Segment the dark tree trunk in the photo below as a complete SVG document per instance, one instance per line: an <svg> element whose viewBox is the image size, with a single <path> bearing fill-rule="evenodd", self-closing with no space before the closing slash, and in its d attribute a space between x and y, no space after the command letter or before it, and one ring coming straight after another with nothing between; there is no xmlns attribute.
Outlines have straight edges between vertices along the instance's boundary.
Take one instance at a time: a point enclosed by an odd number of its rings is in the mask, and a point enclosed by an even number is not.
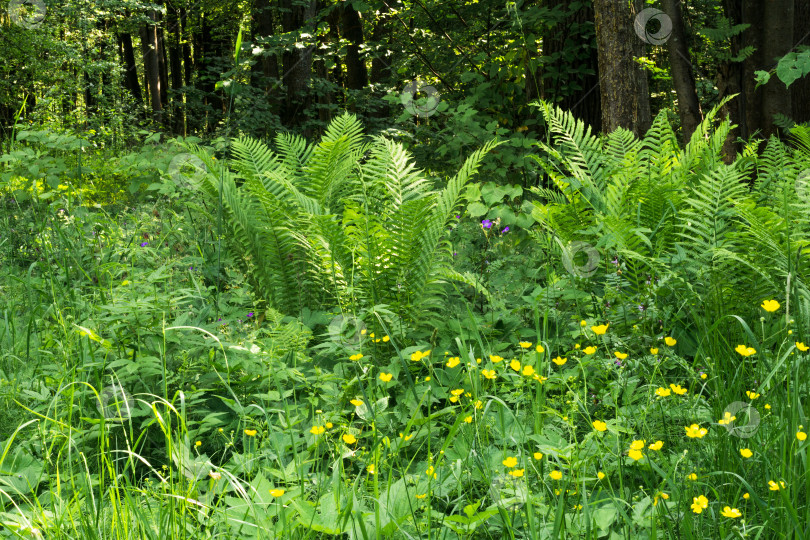
<svg viewBox="0 0 810 540"><path fill-rule="evenodd" d="M810 122L810 77L804 77L791 84L791 98L792 112L791 116L795 122L799 123ZM810 46L810 3L805 0L795 0L794 7L794 23L793 34L796 46Z"/></svg>
<svg viewBox="0 0 810 540"><path fill-rule="evenodd" d="M194 65L192 60L191 47L192 36L190 34L187 27L187 16L185 7L180 7L180 22L181 36L179 39L183 42L182 49L184 76L184 86L193 86L193 73Z"/></svg>
<svg viewBox="0 0 810 540"><path fill-rule="evenodd" d="M148 15L152 22L142 26L140 30L140 34L146 84L155 121L161 123L162 104L160 82L159 47L157 35L157 28L155 24L156 16L154 10L149 10Z"/></svg>
<svg viewBox="0 0 810 540"><path fill-rule="evenodd" d="M160 16L159 14L157 29L158 56L159 64L160 85L161 93L160 91L161 102L164 109L168 108L169 104L168 93L169 83L169 79L167 55L165 44L165 38L164 31L160 22Z"/></svg>
<svg viewBox="0 0 810 540"><path fill-rule="evenodd" d="M264 89L267 100L271 110L277 109L278 105L277 95L279 90L277 83L279 76L277 55L262 51L259 61L253 66L252 75L252 85ZM255 0L252 13L253 25L253 38L254 44L258 39L269 37L275 34L273 10L269 0Z"/></svg>
<svg viewBox="0 0 810 540"><path fill-rule="evenodd" d="M647 74L633 59L644 55L644 43L634 31L634 18L644 3L639 0L633 0L629 5L627 1L607 0L595 0L594 3L599 70L601 77L600 87L602 120L602 131L606 133L614 131L617 127L623 127L639 135L644 134L651 124L651 118Z"/></svg>
<svg viewBox="0 0 810 540"><path fill-rule="evenodd" d="M762 69L768 70L774 68L779 58L790 52L794 45L793 35L794 23L794 0L769 0L764 3L764 17L761 29L762 57ZM779 133L779 129L775 121L775 115L790 116L792 112L791 101L791 92L781 80L773 80L769 83L759 88L762 93L762 135L768 137ZM752 19L752 26L749 30L757 27Z"/></svg>
<svg viewBox="0 0 810 540"><path fill-rule="evenodd" d="M173 131L178 134L185 134L185 124L182 103L182 98L183 78L179 22L177 11L173 5L167 3L167 24L169 44L168 46L170 73L171 87L173 91L172 107L173 127Z"/></svg>
<svg viewBox="0 0 810 540"><path fill-rule="evenodd" d="M306 108L311 99L308 89L311 75L312 59L312 47L290 50L283 53L283 81L286 91L286 101L282 115L282 121L289 126L300 122L299 114ZM315 0L281 0L282 11L282 28L284 32L295 32L300 30L314 19L316 5Z"/></svg>
<svg viewBox="0 0 810 540"><path fill-rule="evenodd" d="M556 0L546 5L564 11L567 16L547 32L543 37L543 57L548 60L545 64L527 72L526 101L531 102L538 98L552 102L567 110L590 125L597 131L601 128L601 110L600 95L598 90L599 78L598 52L594 30L594 10L588 3L582 3L575 11L571 9L572 0ZM588 74L584 74L578 69L587 68ZM576 55L573 59L569 56L572 52ZM578 68L576 73L569 68ZM536 56L537 52L532 50L532 55Z"/></svg>
<svg viewBox="0 0 810 540"><path fill-rule="evenodd" d="M342 35L349 41L346 52L345 61L347 78L346 76L347 89L360 90L365 88L368 84L368 77L367 68L363 59L360 54L360 49L364 42L362 23L359 12L354 7L352 3L345 3L342 8L341 13L341 17Z"/></svg>
<svg viewBox="0 0 810 540"><path fill-rule="evenodd" d="M390 43L392 32L389 22L390 18L390 12L387 4L384 4L380 10L378 19L374 25L371 36L371 41L377 46L377 50L372 58L370 78L372 84L390 83L392 74L391 61L391 49L394 45Z"/></svg>
<svg viewBox="0 0 810 540"><path fill-rule="evenodd" d="M689 52L681 9L680 2L675 0L663 0L662 4L663 10L670 19L673 27L667 45L673 82L678 102L678 111L680 119L684 144L689 141L693 133L702 119Z"/></svg>
<svg viewBox="0 0 810 540"><path fill-rule="evenodd" d="M332 110L334 106L335 96L331 88L331 82L329 79L329 72L325 61L322 57L314 60L313 65L315 76L320 80L320 88L317 96L318 104L318 118L321 123L325 125L331 121L332 117ZM329 30L326 35L320 35L318 39L318 47L323 50L331 43L337 43L339 39L338 26L338 14L339 6L336 6L329 10L326 19L329 26ZM323 0L320 0L317 7L318 13L322 13L327 6ZM337 58L335 69L340 70L340 62Z"/></svg>

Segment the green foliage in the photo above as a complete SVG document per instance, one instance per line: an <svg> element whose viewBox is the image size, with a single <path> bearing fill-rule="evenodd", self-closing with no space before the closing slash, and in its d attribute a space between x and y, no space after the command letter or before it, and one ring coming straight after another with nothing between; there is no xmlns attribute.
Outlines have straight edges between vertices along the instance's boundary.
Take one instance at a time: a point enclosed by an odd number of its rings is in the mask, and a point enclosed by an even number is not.
<svg viewBox="0 0 810 540"><path fill-rule="evenodd" d="M201 186L209 204L215 204L221 197L226 237L236 256L242 261L259 297L284 313L297 314L304 308L339 307L353 313L380 304L388 305L403 319L415 319L422 310L437 308L432 291L447 278L475 285L471 277L458 274L449 267L445 231L458 204L462 188L478 168L482 158L496 143L488 144L468 158L457 174L440 190L433 190L429 181L416 169L402 145L380 137L365 141L358 120L349 114L333 120L319 144L313 146L297 135L277 135L275 151L255 139L244 138L233 141L233 159L228 166L211 159L205 152L196 152L210 172Z"/></svg>

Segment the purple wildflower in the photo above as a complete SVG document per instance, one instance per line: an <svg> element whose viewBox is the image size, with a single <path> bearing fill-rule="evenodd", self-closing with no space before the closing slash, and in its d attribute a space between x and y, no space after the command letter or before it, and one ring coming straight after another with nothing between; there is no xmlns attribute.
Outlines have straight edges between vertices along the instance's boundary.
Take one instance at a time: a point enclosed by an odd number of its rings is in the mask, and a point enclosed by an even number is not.
<svg viewBox="0 0 810 540"><path fill-rule="evenodd" d="M247 316L249 318L253 317L254 313L253 312L249 312Z"/></svg>
<svg viewBox="0 0 810 540"><path fill-rule="evenodd" d="M139 245L142 247L146 247L148 244L148 242L143 242Z"/></svg>
<svg viewBox="0 0 810 540"><path fill-rule="evenodd" d="M492 225L493 224L491 220L485 219L480 223L482 223L482 227L485 229L491 229Z"/></svg>
<svg viewBox="0 0 810 540"><path fill-rule="evenodd" d="M510 229L509 226L506 226L502 231L502 233L505 233L509 232Z"/></svg>
<svg viewBox="0 0 810 540"><path fill-rule="evenodd" d="M461 217L461 215L455 215L456 220L457 219L460 219Z"/></svg>

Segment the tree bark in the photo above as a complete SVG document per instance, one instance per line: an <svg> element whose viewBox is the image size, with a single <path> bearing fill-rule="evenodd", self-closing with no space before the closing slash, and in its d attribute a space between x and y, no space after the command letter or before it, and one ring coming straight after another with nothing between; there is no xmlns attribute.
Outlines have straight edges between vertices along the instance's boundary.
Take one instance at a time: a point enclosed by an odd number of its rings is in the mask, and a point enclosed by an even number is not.
<svg viewBox="0 0 810 540"><path fill-rule="evenodd" d="M363 90L368 84L368 75L365 63L360 54L360 49L364 42L362 23L359 12L354 7L353 3L344 3L341 12L341 18L342 34L350 42L347 46L345 58L347 88L355 90Z"/></svg>
<svg viewBox="0 0 810 540"><path fill-rule="evenodd" d="M794 45L793 35L794 23L794 0L768 0L764 5L764 19L761 27L762 57L763 66L759 69L768 70L774 68L779 58L790 52ZM761 88L762 94L762 133L765 138L779 134L779 128L775 121L775 115L780 114L788 117L792 114L791 99L791 92L782 81L775 78ZM752 27L748 29L756 28L752 20Z"/></svg>
<svg viewBox="0 0 810 540"><path fill-rule="evenodd" d="M675 0L663 0L662 5L664 13L670 18L672 25L671 34L667 42L667 46L673 82L678 102L678 111L681 123L683 142L687 143L702 119L688 47L681 9L680 2Z"/></svg>
<svg viewBox="0 0 810 540"><path fill-rule="evenodd" d="M798 123L810 122L810 75L798 80L791 85L791 98L792 112L791 116L794 121ZM810 3L805 0L795 0L794 7L794 24L793 33L796 46L810 46Z"/></svg>
<svg viewBox="0 0 810 540"><path fill-rule="evenodd" d="M119 43L124 70L124 77L123 82L124 88L130 92L138 105L142 105L143 102L138 77L137 69L131 35L127 33L119 34Z"/></svg>
<svg viewBox="0 0 810 540"><path fill-rule="evenodd" d="M640 136L644 134L651 124L648 83L646 73L633 58L644 56L644 43L634 31L634 18L644 3L640 0L634 0L629 5L627 1L607 0L594 0L599 72L601 77L600 87L602 120L602 131L608 133L619 127L625 128Z"/></svg>
<svg viewBox="0 0 810 540"><path fill-rule="evenodd" d="M252 85L263 88L270 108L275 111L279 105L277 97L278 87L276 83L279 78L278 59L275 54L268 54L264 49L252 70ZM269 0L255 0L252 13L253 25L253 39L254 43L259 39L271 36L275 34L273 10Z"/></svg>
<svg viewBox="0 0 810 540"><path fill-rule="evenodd" d="M312 47L305 47L287 51L283 55L283 83L286 90L285 106L281 116L284 124L290 126L299 122L299 113L303 111L311 101L308 90L311 75L312 59ZM282 22L283 32L297 32L314 19L316 5L315 0L280 0L283 9Z"/></svg>
<svg viewBox="0 0 810 540"><path fill-rule="evenodd" d="M148 15L152 22L143 25L140 30L141 44L143 59L146 84L155 121L160 122L161 120L162 107L160 81L160 70L158 54L159 52L159 46L157 37L156 16L154 10L149 10Z"/></svg>

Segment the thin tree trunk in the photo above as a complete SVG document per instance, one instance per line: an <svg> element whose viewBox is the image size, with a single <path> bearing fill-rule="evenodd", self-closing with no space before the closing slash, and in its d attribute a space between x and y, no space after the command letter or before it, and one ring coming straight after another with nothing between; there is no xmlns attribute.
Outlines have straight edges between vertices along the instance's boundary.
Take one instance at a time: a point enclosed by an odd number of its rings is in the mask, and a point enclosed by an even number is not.
<svg viewBox="0 0 810 540"><path fill-rule="evenodd" d="M347 46L345 59L347 88L357 90L364 89L368 84L368 75L365 63L360 54L360 49L364 42L364 38L361 18L359 13L351 3L347 3L342 6L341 14L342 34L349 42Z"/></svg>
<svg viewBox="0 0 810 540"><path fill-rule="evenodd" d="M182 102L183 77L178 14L174 6L167 3L167 23L169 44L168 48L171 86L173 92L172 114L173 120L173 131L178 134L185 134L185 126Z"/></svg>
<svg viewBox="0 0 810 540"><path fill-rule="evenodd" d="M630 130L637 135L643 135L651 124L651 118L647 74L634 59L644 55L644 43L634 31L634 18L644 3L640 0L633 0L629 5L627 1L607 0L595 0L594 4L599 67L602 121L602 131L606 133L611 132L620 127Z"/></svg>
<svg viewBox="0 0 810 540"><path fill-rule="evenodd" d="M140 30L141 36L141 44L143 59L146 84L148 87L148 93L153 114L155 121L161 122L162 104L160 82L160 70L158 54L159 52L159 46L157 37L156 16L154 10L149 10L148 15L152 22L143 25Z"/></svg>
<svg viewBox="0 0 810 540"><path fill-rule="evenodd" d="M794 0L768 0L765 4L765 15L761 29L762 35L762 57L763 65L760 69L770 69L776 66L777 60L789 52L794 46L793 34L794 24ZM764 138L779 134L779 129L775 120L775 115L790 116L792 111L791 102L791 92L781 80L773 80L769 83L759 88L762 92L762 129Z"/></svg>
<svg viewBox="0 0 810 540"><path fill-rule="evenodd" d="M312 49L308 47L284 52L283 57L283 81L286 91L286 101L281 120L288 126L298 123L299 115L307 106L312 98L308 94L308 87L310 82L312 61ZM303 2L292 0L282 0L283 13L282 18L282 27L285 33L299 31L314 18L316 5L315 0L307 0Z"/></svg>
<svg viewBox="0 0 810 540"><path fill-rule="evenodd" d="M792 112L791 116L794 121L798 123L810 122L810 75L798 80L791 85L791 98ZM795 0L794 7L794 24L793 33L796 46L806 46L810 45L810 3L805 0Z"/></svg>
<svg viewBox="0 0 810 540"><path fill-rule="evenodd" d="M252 75L253 85L264 89L267 100L271 110L276 110L278 106L277 92L278 88L276 83L279 78L278 59L275 54L267 54L267 51L263 51L258 62L253 67ZM275 35L273 11L269 0L255 0L252 15L254 32L253 37L254 43L259 39Z"/></svg>
<svg viewBox="0 0 810 540"><path fill-rule="evenodd" d="M680 118L684 145L689 140L702 119L688 47L681 9L680 2L675 0L663 0L662 4L663 10L670 19L673 27L667 45L674 87L678 101L678 112Z"/></svg>

